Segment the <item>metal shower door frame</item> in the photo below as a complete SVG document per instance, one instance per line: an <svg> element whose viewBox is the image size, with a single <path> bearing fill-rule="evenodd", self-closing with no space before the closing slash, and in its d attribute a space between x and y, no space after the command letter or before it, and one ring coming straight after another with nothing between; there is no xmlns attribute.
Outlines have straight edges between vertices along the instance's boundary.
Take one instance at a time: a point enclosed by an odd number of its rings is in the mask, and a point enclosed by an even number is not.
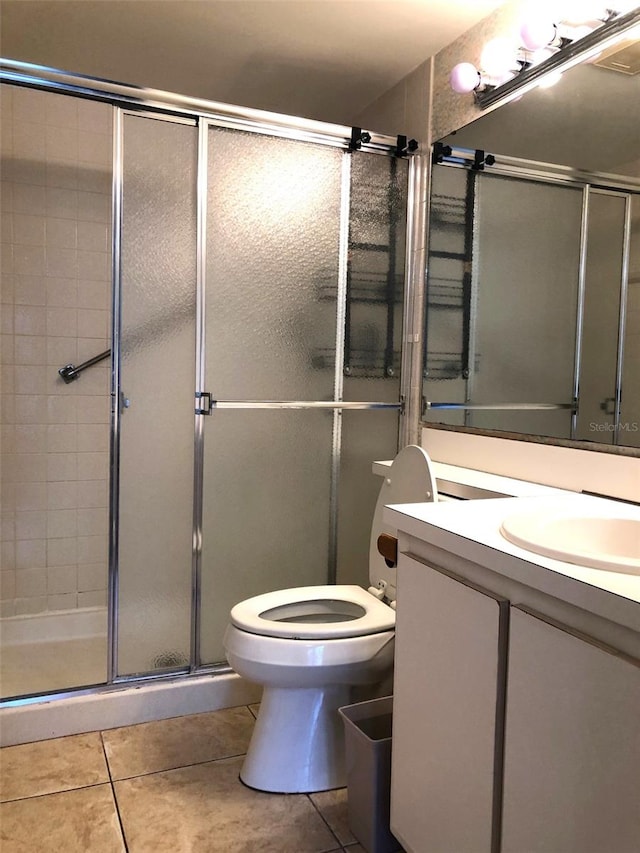
<svg viewBox="0 0 640 853"><path fill-rule="evenodd" d="M207 390L206 361L207 220L208 200L208 167L209 133L211 128L224 127L241 130L231 123L201 118L199 124L198 153L196 351L195 427L194 438L194 502L193 531L191 647L190 673L212 669L211 664L200 664L202 566L203 548L203 511L205 418L220 409L253 410L330 410L333 414L331 452L331 478L329 500L328 558L328 583L336 583L338 538L338 492L340 476L343 410L402 410L402 402L392 403L379 401L353 402L343 400L344 378L344 355L347 297L347 264L348 256L352 151L343 146L340 186L340 207L336 312L335 358L332 401L306 400L215 400ZM308 141L281 131L274 135L269 128L253 127L254 132L269 136L275 135L296 141ZM202 408L202 399L207 399L207 409Z"/></svg>
<svg viewBox="0 0 640 853"><path fill-rule="evenodd" d="M202 485L194 482L194 527L192 568L191 661L189 667L177 667L171 671L118 676L118 541L120 468L121 342L121 275L123 163L123 120L125 112L178 123L200 124L200 157L209 126L224 127L337 148L344 151L340 241L341 250L340 281L346 281L346 246L348 242L348 197L345 190L356 128L240 107L145 87L139 87L0 57L0 81L23 87L69 95L107 104L113 108L112 249L112 340L109 516L107 674L106 683L82 688L64 688L46 696L51 699L84 693L98 693L133 683L141 684L213 669L198 666L196 626L199 621L199 578L202 541L201 517ZM426 202L425 177L429 171L423 160L426 155L408 156L407 228L400 402L346 402L342 401L345 283L339 289L336 341L338 357L334 374L334 401L216 401L213 408L321 408L333 410L331 513L333 519L329 536L335 541L337 495L343 409L398 409L401 423L400 445L419 440L419 387L411 380L409 366L415 364L415 342L419 341L421 320L411 313L423 293L424 276L416 247L423 245L424 218L419 205ZM358 153L398 156L399 138L373 132L363 135ZM198 206L197 286L203 294L205 249L203 225L206 221L206 202L199 191ZM194 453L202 457L204 418L198 413L194 417ZM196 392L204 390L203 342L199 340L195 359L199 371ZM204 322L203 305L198 300L197 335ZM198 182L207 181L201 160L198 167ZM229 667L213 667L227 672Z"/></svg>

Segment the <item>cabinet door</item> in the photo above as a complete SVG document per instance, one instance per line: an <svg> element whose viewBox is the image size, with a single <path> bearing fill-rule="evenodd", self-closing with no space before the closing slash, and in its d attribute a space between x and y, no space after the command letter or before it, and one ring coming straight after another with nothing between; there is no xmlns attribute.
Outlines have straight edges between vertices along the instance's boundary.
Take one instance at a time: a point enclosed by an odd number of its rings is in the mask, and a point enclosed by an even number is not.
<svg viewBox="0 0 640 853"><path fill-rule="evenodd" d="M640 848L640 668L631 661L532 615L513 607L511 617L505 747L503 853L636 853Z"/></svg>
<svg viewBox="0 0 640 853"><path fill-rule="evenodd" d="M392 756L391 828L406 850L416 853L485 853L495 849L494 799L499 796L494 779L495 750L501 745L503 671L505 651L505 631L508 608L507 602L470 586L403 554L399 560Z"/></svg>

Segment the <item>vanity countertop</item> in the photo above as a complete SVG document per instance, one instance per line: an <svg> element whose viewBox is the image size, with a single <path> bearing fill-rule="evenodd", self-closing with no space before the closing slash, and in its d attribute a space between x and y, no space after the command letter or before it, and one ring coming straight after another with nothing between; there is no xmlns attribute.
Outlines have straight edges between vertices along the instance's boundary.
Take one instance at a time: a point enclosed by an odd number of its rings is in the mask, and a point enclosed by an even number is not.
<svg viewBox="0 0 640 853"><path fill-rule="evenodd" d="M385 508L385 521L398 530L399 538L404 534L503 576L636 631L640 632L640 575L590 568L535 554L510 542L500 534L502 520L512 514L556 507L560 512L570 510L579 514L640 519L640 507L626 503L558 490L549 490L553 495L539 493L535 496L462 501L450 503L421 503L396 505ZM401 543L401 548L406 549L408 543Z"/></svg>
<svg viewBox="0 0 640 853"><path fill-rule="evenodd" d="M557 495L568 494L563 490L548 486L443 463L432 461L432 466L435 474L439 489L448 493L455 494L458 486L471 488L477 493L473 496L486 498L508 496L518 497L542 495ZM372 466L373 473L384 477L391 464L391 460L374 462Z"/></svg>

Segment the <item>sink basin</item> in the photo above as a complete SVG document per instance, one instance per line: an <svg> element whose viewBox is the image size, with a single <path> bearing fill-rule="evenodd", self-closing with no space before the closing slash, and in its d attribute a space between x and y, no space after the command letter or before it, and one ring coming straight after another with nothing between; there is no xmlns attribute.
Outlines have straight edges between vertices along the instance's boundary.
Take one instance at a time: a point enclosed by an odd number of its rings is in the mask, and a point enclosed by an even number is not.
<svg viewBox="0 0 640 853"><path fill-rule="evenodd" d="M502 523L500 532L509 541L525 549L541 555L588 567L640 575L640 518L608 517L561 513L546 510L515 514L506 518Z"/></svg>

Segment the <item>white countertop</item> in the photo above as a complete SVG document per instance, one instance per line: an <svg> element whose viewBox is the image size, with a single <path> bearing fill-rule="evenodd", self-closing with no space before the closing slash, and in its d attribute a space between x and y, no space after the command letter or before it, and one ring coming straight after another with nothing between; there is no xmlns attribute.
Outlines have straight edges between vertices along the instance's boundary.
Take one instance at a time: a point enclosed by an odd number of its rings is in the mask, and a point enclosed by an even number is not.
<svg viewBox="0 0 640 853"><path fill-rule="evenodd" d="M516 497L542 495L565 495L566 491L552 487L475 470L438 462L432 461L432 466L435 473L439 488L446 492L447 484L466 486L486 492L488 498L490 493L497 495L506 495ZM384 477L391 464L391 460L373 462L372 469L374 474Z"/></svg>
<svg viewBox="0 0 640 853"><path fill-rule="evenodd" d="M640 518L640 507L621 502L551 489L546 493L528 497L394 505L385 509L385 520L397 530L437 547L531 587L640 632L640 576L606 570L589 568L535 554L510 542L502 536L499 530L502 520L509 515L557 505L559 511L574 510L582 514L593 512L610 517Z"/></svg>

